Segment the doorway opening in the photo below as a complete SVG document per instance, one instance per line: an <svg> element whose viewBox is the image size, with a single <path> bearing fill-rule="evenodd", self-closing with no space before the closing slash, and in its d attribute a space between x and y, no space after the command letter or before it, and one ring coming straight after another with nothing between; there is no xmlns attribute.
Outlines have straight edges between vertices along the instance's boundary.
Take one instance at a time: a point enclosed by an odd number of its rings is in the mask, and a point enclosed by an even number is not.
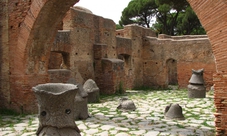
<svg viewBox="0 0 227 136"><path fill-rule="evenodd" d="M48 69L70 69L70 64L69 53L64 52L60 52L52 51L50 57L48 67Z"/></svg>
<svg viewBox="0 0 227 136"><path fill-rule="evenodd" d="M131 56L127 54L120 54L119 56L118 54L118 59L120 59L124 61L124 66L125 74L127 75L131 75Z"/></svg>
<svg viewBox="0 0 227 136"><path fill-rule="evenodd" d="M168 59L166 62L167 69L168 81L168 85L178 85L177 72L177 61L174 59Z"/></svg>

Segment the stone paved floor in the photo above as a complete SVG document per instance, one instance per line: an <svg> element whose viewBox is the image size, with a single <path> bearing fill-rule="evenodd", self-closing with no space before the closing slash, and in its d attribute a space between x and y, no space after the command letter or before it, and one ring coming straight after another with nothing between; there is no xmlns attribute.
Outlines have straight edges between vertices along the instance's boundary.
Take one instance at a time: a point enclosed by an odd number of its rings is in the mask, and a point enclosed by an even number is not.
<svg viewBox="0 0 227 136"><path fill-rule="evenodd" d="M215 136L214 120L214 116L213 114L215 110L213 102L213 95L207 94L206 98L192 99L187 98L187 90L163 90L161 91L128 91L125 95L134 101L134 102L137 107L136 111L126 112L117 111L116 108L118 105L118 100L124 96L110 96L101 98L101 103L89 104L89 110L91 117L86 120L80 121L76 121L77 125L81 131L81 136ZM12 116L0 115L0 136L35 136L35 132L38 126L38 122L37 115L26 115ZM182 106L184 115L186 119L181 121L173 120L168 120L164 119L163 112L166 106L171 103L178 103Z"/></svg>

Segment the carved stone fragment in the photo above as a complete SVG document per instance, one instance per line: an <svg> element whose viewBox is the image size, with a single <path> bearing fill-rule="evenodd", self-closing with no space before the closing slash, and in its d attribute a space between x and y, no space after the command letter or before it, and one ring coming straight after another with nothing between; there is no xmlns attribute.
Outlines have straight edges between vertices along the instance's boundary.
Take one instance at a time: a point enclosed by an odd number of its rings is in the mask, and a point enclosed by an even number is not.
<svg viewBox="0 0 227 136"><path fill-rule="evenodd" d="M84 89L87 94L88 92L88 102L91 103L99 102L99 92L100 90L96 84L94 80L90 79L89 79L84 83L83 88Z"/></svg>
<svg viewBox="0 0 227 136"><path fill-rule="evenodd" d="M87 92L85 92L82 85L81 84L77 84L75 79L74 78L70 78L68 81L68 83L70 83L78 86L78 93L76 94L75 101L75 106L74 104L75 108L73 109L75 109L74 114L75 112L75 120L84 120L88 118L89 116L87 102L88 95Z"/></svg>

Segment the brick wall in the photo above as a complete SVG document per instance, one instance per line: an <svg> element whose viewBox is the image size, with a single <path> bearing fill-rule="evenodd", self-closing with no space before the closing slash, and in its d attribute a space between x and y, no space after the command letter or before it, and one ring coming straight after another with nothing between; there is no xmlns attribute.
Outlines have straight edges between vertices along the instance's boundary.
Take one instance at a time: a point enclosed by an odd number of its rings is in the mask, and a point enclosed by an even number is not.
<svg viewBox="0 0 227 136"><path fill-rule="evenodd" d="M13 109L20 112L32 113L37 110L37 104L36 106L34 95L31 89L34 86L40 83L45 83L49 82L47 73L48 67L48 62L50 54L50 42L53 42L53 38L56 33L57 28L62 20L63 17L68 10L70 6L74 5L78 0L71 0L67 1L61 0L44 1L36 0L21 1L15 0L2 0L0 3L0 13L0 34L1 54L5 57L0 57L1 65L1 78L0 85L1 89L0 93L3 98L0 98L1 104L4 103L4 107Z"/></svg>
<svg viewBox="0 0 227 136"><path fill-rule="evenodd" d="M215 115L216 119L215 123L216 127L216 135L219 136L227 135L227 128L226 124L227 120L227 108L225 102L227 98L225 92L227 91L226 84L227 59L227 50L226 46L227 28L226 30L227 22L227 15L225 9L227 9L227 2L224 0L209 0L211 1L203 0L188 0L188 1L195 12L206 31L211 43L215 59L216 69L217 74L214 75L215 93L215 97L214 95L216 110L217 108Z"/></svg>
<svg viewBox="0 0 227 136"><path fill-rule="evenodd" d="M8 73L9 75L9 54L8 39L9 41L8 34L9 34L8 27L8 6L7 0L3 0L1 1L0 2L0 98L1 104L0 102L0 107L7 107L10 101L9 80Z"/></svg>
<svg viewBox="0 0 227 136"><path fill-rule="evenodd" d="M178 84L180 88L187 88L188 82L191 76L191 70L195 68L195 70L204 68L204 77L207 89L208 91L213 84L212 75L215 71L214 57L213 57L211 49L211 45L208 38L200 38L187 39L183 37L168 37L167 38L162 37L162 39L153 37L146 37L144 43L143 56L144 64L143 63L144 71L144 86L150 86L165 87L169 84L168 77L168 71L167 60L171 59L175 60L177 64L177 76Z"/></svg>
<svg viewBox="0 0 227 136"><path fill-rule="evenodd" d="M71 77L71 71L66 69L50 69L52 70L48 70L48 72L50 83L67 83Z"/></svg>
<svg viewBox="0 0 227 136"><path fill-rule="evenodd" d="M204 68L203 76L205 84L206 90L209 91L211 87L214 83L213 82L213 75L215 72L215 64L211 62L212 63L196 62L178 62L178 68L177 66L178 76L178 83L180 88L187 88L187 86L192 75L192 69L197 70Z"/></svg>
<svg viewBox="0 0 227 136"><path fill-rule="evenodd" d="M214 96L214 101L216 108L216 113L214 114L216 118L215 121L216 131L216 135L218 136L222 136L227 134L226 130L227 128L226 119L227 121L227 91L226 93L227 87L227 73L225 72L220 72L215 74L214 75L214 81L215 85L214 87L215 91Z"/></svg>
<svg viewBox="0 0 227 136"><path fill-rule="evenodd" d="M124 73L125 75L124 68L124 61L123 61L119 59L111 59L103 58L102 61L102 73L103 85L100 86L100 93L103 94L108 94L123 93L125 91L124 86ZM123 92L120 92L121 91Z"/></svg>

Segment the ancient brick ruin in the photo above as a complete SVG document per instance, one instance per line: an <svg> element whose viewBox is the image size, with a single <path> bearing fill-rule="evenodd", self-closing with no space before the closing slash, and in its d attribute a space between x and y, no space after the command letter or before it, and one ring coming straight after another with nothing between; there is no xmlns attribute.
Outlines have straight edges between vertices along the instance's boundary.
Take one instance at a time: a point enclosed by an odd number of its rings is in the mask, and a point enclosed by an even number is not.
<svg viewBox="0 0 227 136"><path fill-rule="evenodd" d="M191 69L199 69L204 68L204 79L207 90L214 84L215 92L216 118L215 123L217 131L217 135L222 135L227 134L227 107L226 103L227 92L226 83L227 79L226 37L226 23L227 15L223 9L227 9L227 3L223 0L206 2L206 0L188 0L196 13L207 32L208 36L174 36L160 35L156 37L155 33L149 29L134 25L128 25L122 30L115 31L115 23L109 19L94 15L91 12L69 7L74 5L78 0L44 0L46 1L34 0L21 1L15 0L0 0L0 59L1 63L0 68L0 107L13 109L19 112L30 113L36 113L37 109L35 98L31 88L38 84L52 82L66 82L70 79L74 78L77 82L82 84L89 78L95 80L99 88L101 93L112 94L127 89L144 86L158 88L165 88L170 84L178 84L180 88L186 88L191 75Z"/></svg>

